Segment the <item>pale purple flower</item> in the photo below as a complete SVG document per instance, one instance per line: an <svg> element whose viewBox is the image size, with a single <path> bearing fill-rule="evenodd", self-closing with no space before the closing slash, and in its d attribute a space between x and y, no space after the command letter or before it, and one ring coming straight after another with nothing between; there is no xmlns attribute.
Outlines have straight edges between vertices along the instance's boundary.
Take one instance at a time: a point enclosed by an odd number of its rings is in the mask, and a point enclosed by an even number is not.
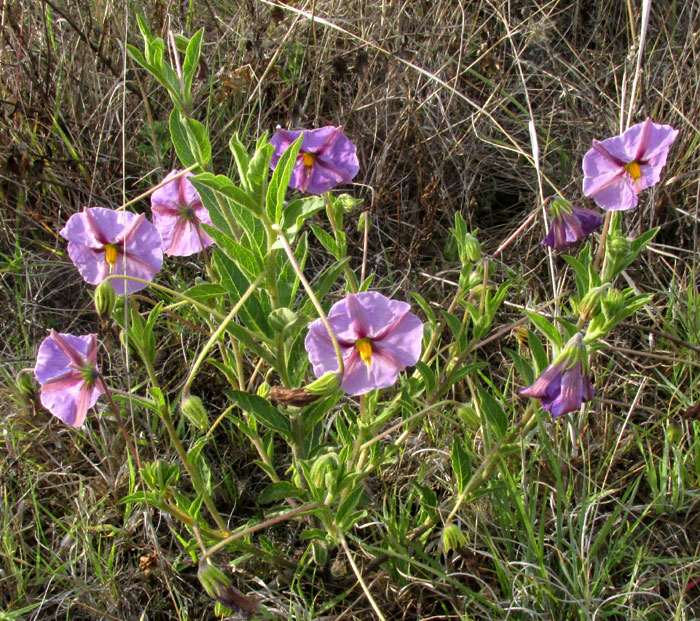
<svg viewBox="0 0 700 621"><path fill-rule="evenodd" d="M593 198L598 205L607 210L626 210L637 206L639 192L659 182L661 169L665 165L669 149L679 132L668 125L655 124L648 118L644 122L630 127L622 135L606 139L601 142L594 140L592 148L583 157L583 170L584 174L583 189L584 194Z"/></svg>
<svg viewBox="0 0 700 621"><path fill-rule="evenodd" d="M276 168L279 159L290 145L303 133L303 139L290 180L290 187L313 194L323 194L337 185L350 182L360 170L355 146L342 131L341 127L328 126L312 130L292 131L279 128L269 142L275 147L270 165L272 169Z"/></svg>
<svg viewBox="0 0 700 621"><path fill-rule="evenodd" d="M160 234L144 215L98 207L92 207L71 216L60 233L68 242L68 254L83 278L90 284L99 284L111 275L126 275L151 281L162 266L163 259ZM132 280L116 279L111 281L117 294L131 293L146 288L146 284Z"/></svg>
<svg viewBox="0 0 700 621"><path fill-rule="evenodd" d="M567 344L559 355L539 376L532 385L519 391L519 395L540 399L542 407L546 410L555 418L572 411L578 410L584 402L590 401L596 394L589 374L586 348L581 334L577 334Z"/></svg>
<svg viewBox="0 0 700 621"><path fill-rule="evenodd" d="M77 428L83 425L88 409L92 407L104 390L96 364L97 350L97 338L95 334L80 336L55 332L51 330L50 335L41 343L37 355L37 361L34 371L41 388L40 400L43 406L64 422Z"/></svg>
<svg viewBox="0 0 700 621"><path fill-rule="evenodd" d="M550 210L551 220L549 232L540 243L558 250L563 249L574 244L601 226L603 222L601 215L594 211L572 205L563 199L554 199Z"/></svg>
<svg viewBox="0 0 700 621"><path fill-rule="evenodd" d="M151 196L151 206L154 224L162 238L164 252L169 255L182 256L188 256L200 251L215 242L201 228L201 222L208 225L212 224L208 211L203 205L199 195L188 178L194 176L189 172L169 182L153 192ZM180 171L174 170L164 178L164 182L177 175Z"/></svg>
<svg viewBox="0 0 700 621"><path fill-rule="evenodd" d="M409 303L391 300L378 292L364 292L350 295L333 305L328 315L328 320L339 343L344 364L344 373L340 388L351 395L359 395L374 389L384 388L395 383L399 373L409 366L415 365L419 358L422 346L423 324L418 317L409 311ZM322 321L318 319L310 324L305 344L315 375L319 377L338 370L338 360L330 337Z"/></svg>

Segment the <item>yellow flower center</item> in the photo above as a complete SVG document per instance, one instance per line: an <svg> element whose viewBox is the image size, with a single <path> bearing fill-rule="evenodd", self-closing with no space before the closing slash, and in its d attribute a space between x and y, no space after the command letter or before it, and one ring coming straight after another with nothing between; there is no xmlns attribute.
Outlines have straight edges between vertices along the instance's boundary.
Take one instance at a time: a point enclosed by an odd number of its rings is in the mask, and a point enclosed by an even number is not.
<svg viewBox="0 0 700 621"><path fill-rule="evenodd" d="M314 162L314 155L310 153L303 153L303 162L306 168L310 168L313 166Z"/></svg>
<svg viewBox="0 0 700 621"><path fill-rule="evenodd" d="M641 178L641 169L639 164L636 160L625 165L625 168L629 173L635 182L638 183Z"/></svg>
<svg viewBox="0 0 700 621"><path fill-rule="evenodd" d="M363 361L369 368L371 364L372 348L370 340L366 338L358 340L355 344L356 349L357 349Z"/></svg>
<svg viewBox="0 0 700 621"><path fill-rule="evenodd" d="M110 273L117 260L118 256L118 247L114 244L109 244L105 246L105 258L110 267Z"/></svg>

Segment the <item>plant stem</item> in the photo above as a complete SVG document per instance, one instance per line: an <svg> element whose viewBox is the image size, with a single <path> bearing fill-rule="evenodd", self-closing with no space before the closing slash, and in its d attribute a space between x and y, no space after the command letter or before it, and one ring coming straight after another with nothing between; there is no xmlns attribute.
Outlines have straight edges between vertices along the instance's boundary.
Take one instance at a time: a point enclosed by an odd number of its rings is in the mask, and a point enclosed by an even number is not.
<svg viewBox="0 0 700 621"><path fill-rule="evenodd" d="M196 373L211 349L225 330L230 321L232 320L250 296L256 289L264 276L262 272L248 288L241 297L211 336L200 352L197 358L191 368L183 388L183 395L187 395L192 382Z"/></svg>
<svg viewBox="0 0 700 621"><path fill-rule="evenodd" d="M119 410L112 396L111 390L101 375L98 379L103 389L111 409L117 421L120 431L134 462L139 470L141 467L138 453L127 431Z"/></svg>
<svg viewBox="0 0 700 621"><path fill-rule="evenodd" d="M305 277L288 242L277 225L271 225L271 229L276 233L286 252L292 266L305 289L318 313L321 320L326 328L333 345L338 361L338 373L342 374L344 371L344 363L339 344L327 317L311 286Z"/></svg>
<svg viewBox="0 0 700 621"><path fill-rule="evenodd" d="M310 504L304 505L293 510L270 519L263 522L236 532L230 535L225 539L216 544L205 553L201 560L204 560L227 545L238 539L278 523L292 518L304 513L314 510L323 504L319 501Z"/></svg>

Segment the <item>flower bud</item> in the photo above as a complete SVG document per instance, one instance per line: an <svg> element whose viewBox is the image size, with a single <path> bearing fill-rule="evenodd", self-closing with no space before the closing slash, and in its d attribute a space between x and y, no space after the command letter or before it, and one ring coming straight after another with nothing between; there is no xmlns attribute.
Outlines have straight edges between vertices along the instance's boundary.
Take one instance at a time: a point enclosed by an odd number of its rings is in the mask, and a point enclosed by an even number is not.
<svg viewBox="0 0 700 621"><path fill-rule="evenodd" d="M586 294L580 302L578 312L580 317L585 321L589 321L597 312L599 307L602 294L607 285L599 287L596 287L587 292Z"/></svg>
<svg viewBox="0 0 700 621"><path fill-rule="evenodd" d="M461 420L468 426L472 428L479 428L481 423L480 418L478 414L473 406L468 404L461 404L457 409L457 413Z"/></svg>
<svg viewBox="0 0 700 621"><path fill-rule="evenodd" d="M601 299L601 309L607 321L609 320L615 315L625 306L625 297L623 293L616 289L611 289L605 297Z"/></svg>
<svg viewBox="0 0 700 621"><path fill-rule="evenodd" d="M606 265L602 280L610 280L622 270L630 261L633 256L632 246L630 241L626 236L614 234L609 236L606 245Z"/></svg>
<svg viewBox="0 0 700 621"><path fill-rule="evenodd" d="M180 407L182 414L197 428L202 431L207 431L209 428L209 417L199 397L191 395L187 395L181 402Z"/></svg>
<svg viewBox="0 0 700 621"><path fill-rule="evenodd" d="M271 386L268 382L264 382L259 385L259 386L257 390L257 395L265 399L267 399L270 393Z"/></svg>
<svg viewBox="0 0 700 621"><path fill-rule="evenodd" d="M479 242L476 237L471 234L467 234L464 238L463 242L464 252L467 259L473 263L477 261L481 258L482 254L481 246Z"/></svg>
<svg viewBox="0 0 700 621"><path fill-rule="evenodd" d="M360 215L358 219L357 230L363 232L369 229L370 223L367 211L363 211Z"/></svg>
<svg viewBox="0 0 700 621"><path fill-rule="evenodd" d="M355 198L348 194L340 194L336 199L338 205L342 208L345 213L349 213L352 211L358 206L363 203L363 199L359 199Z"/></svg>
<svg viewBox="0 0 700 621"><path fill-rule="evenodd" d="M198 578L204 589L207 594L224 606L235 611L241 610L247 613L254 614L259 612L259 606L257 601L251 597L244 595L234 587L233 587L229 578L219 569L207 561L201 561L198 570Z"/></svg>
<svg viewBox="0 0 700 621"><path fill-rule="evenodd" d="M21 395L27 399L33 398L36 390L36 386L32 370L27 369L22 369L17 374L15 378L18 389Z"/></svg>
<svg viewBox="0 0 700 621"><path fill-rule="evenodd" d="M299 320L299 316L289 308L284 307L282 308L277 308L271 312L268 318L270 325L275 332L282 333L295 325Z"/></svg>
<svg viewBox="0 0 700 621"><path fill-rule="evenodd" d="M95 308L97 313L100 318L106 318L110 316L116 304L116 293L113 287L109 281L104 281L99 284L95 290L94 299Z"/></svg>
<svg viewBox="0 0 700 621"><path fill-rule="evenodd" d="M452 523L444 527L442 534L442 544L445 554L448 554L451 550L455 550L466 545L467 542L466 538L457 524Z"/></svg>

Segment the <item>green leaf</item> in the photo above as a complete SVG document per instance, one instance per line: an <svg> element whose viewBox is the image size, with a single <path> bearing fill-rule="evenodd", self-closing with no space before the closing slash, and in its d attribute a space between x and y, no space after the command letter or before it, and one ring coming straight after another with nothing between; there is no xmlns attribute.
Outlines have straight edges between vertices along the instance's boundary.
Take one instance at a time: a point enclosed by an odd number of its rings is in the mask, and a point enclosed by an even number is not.
<svg viewBox="0 0 700 621"><path fill-rule="evenodd" d="M300 283L299 278L294 268L285 253L278 253L277 258L278 290L279 305L291 307L294 301ZM301 236L294 253L294 255L303 273L308 253L308 249L307 236L306 233Z"/></svg>
<svg viewBox="0 0 700 621"><path fill-rule="evenodd" d="M251 415L261 424L270 429L277 432L287 440L290 441L292 437L291 426L290 421L280 413L278 409L261 397L242 391L233 391L227 390L226 394L232 402Z"/></svg>
<svg viewBox="0 0 700 621"><path fill-rule="evenodd" d="M282 229L288 242L292 244L298 232L309 217L325 208L325 202L322 196L312 196L291 201L284 209L282 216Z"/></svg>
<svg viewBox="0 0 700 621"><path fill-rule="evenodd" d="M508 418L503 408L499 402L495 400L491 394L479 387L480 404L488 422L499 438L506 434L508 425Z"/></svg>
<svg viewBox="0 0 700 621"><path fill-rule="evenodd" d="M462 442L459 438L455 438L453 445L451 456L452 466L455 473L458 491L459 494L464 490L471 476L471 461L468 455L462 446Z"/></svg>
<svg viewBox="0 0 700 621"><path fill-rule="evenodd" d="M349 262L350 258L346 258L330 266L322 275L316 284L312 287L315 294L319 300L324 299L332 287L338 279L345 265ZM300 314L308 316L315 315L315 310L313 304L308 298L300 310Z"/></svg>
<svg viewBox="0 0 700 621"><path fill-rule="evenodd" d="M186 101L190 100L191 87L194 75L197 69L200 59L203 35L203 29L199 29L193 36L188 43L183 64L184 97Z"/></svg>
<svg viewBox="0 0 700 621"><path fill-rule="evenodd" d="M558 352L562 346L562 338L557 328L544 317L534 312L525 310L525 312L535 326L547 339L555 348Z"/></svg>
<svg viewBox="0 0 700 621"><path fill-rule="evenodd" d="M203 283L194 286L184 292L185 295L199 302L204 302L212 298L219 298L226 294L227 292L226 288L218 284Z"/></svg>
<svg viewBox="0 0 700 621"><path fill-rule="evenodd" d="M358 485L358 486L351 490L344 501L340 505L336 513L336 524L343 530L344 530L352 526L351 513L359 503L363 495L363 487Z"/></svg>
<svg viewBox="0 0 700 621"><path fill-rule="evenodd" d="M243 189L235 185L228 177L205 172L196 176L192 180L195 184L195 188L200 183L223 195L238 205L259 214L260 212L259 206L251 195Z"/></svg>
<svg viewBox="0 0 700 621"><path fill-rule="evenodd" d="M428 320L430 325L435 326L436 324L436 318L434 313L425 299L416 293L411 293L411 296L421 309Z"/></svg>
<svg viewBox="0 0 700 621"><path fill-rule="evenodd" d="M178 110L174 109L170 116L170 128L171 138L177 154L184 166L188 167L198 163L203 168L211 161L211 146L206 127L194 119L183 117Z"/></svg>
<svg viewBox="0 0 700 621"><path fill-rule="evenodd" d="M229 142L229 148L231 151L235 161L237 168L240 181L244 188L249 191L250 189L247 176L250 163L250 157L247 150L241 141L237 133L234 133Z"/></svg>
<svg viewBox="0 0 700 621"><path fill-rule="evenodd" d="M333 237L323 229L315 224L311 224L311 228L315 236L318 240L324 247L327 251L335 257L339 256L338 255L338 247Z"/></svg>
<svg viewBox="0 0 700 621"><path fill-rule="evenodd" d="M170 133L172 142L179 159L185 167L189 167L198 162L192 150L189 142L187 128L184 120L176 108L170 113L169 123Z"/></svg>
<svg viewBox="0 0 700 621"><path fill-rule="evenodd" d="M534 382L534 373L530 364L523 359L517 352L508 348L504 348L507 355L512 359L516 370L527 387Z"/></svg>
<svg viewBox="0 0 700 621"><path fill-rule="evenodd" d="M453 314L449 313L446 311L442 310L441 313L446 322L449 327L453 337L456 340L461 337L464 331L460 319Z"/></svg>
<svg viewBox="0 0 700 621"><path fill-rule="evenodd" d="M278 481L270 484L264 488L260 495L259 500L262 504L268 504L280 500L291 498L297 499L303 501L307 499L307 492L297 487L290 482L286 481Z"/></svg>
<svg viewBox="0 0 700 621"><path fill-rule="evenodd" d="M152 69L150 65L141 51L133 45L127 44L126 48L128 53L132 58L135 62L148 71L152 73Z"/></svg>
<svg viewBox="0 0 700 621"><path fill-rule="evenodd" d="M266 199L266 212L269 219L274 223L281 224L284 201L288 187L291 175L296 164L296 160L303 138L303 132L285 151L279 160L274 170L268 187Z"/></svg>
<svg viewBox="0 0 700 621"><path fill-rule="evenodd" d="M215 241L217 245L225 254L230 259L236 263L241 270L245 272L252 282L261 273L264 267L256 255L231 237L208 225L202 224L203 230Z"/></svg>
<svg viewBox="0 0 700 621"><path fill-rule="evenodd" d="M212 256L212 265L220 277L222 285L228 289L235 300L240 299L252 283L245 276L239 267L221 251L217 249ZM238 315L245 325L252 330L272 339L273 333L267 320L268 309L264 309L258 295L255 291L247 300L239 311Z"/></svg>
<svg viewBox="0 0 700 621"><path fill-rule="evenodd" d="M427 392L432 392L435 386L436 380L435 375L428 365L421 361L418 361L415 365L420 374L423 379Z"/></svg>
<svg viewBox="0 0 700 621"><path fill-rule="evenodd" d="M261 260L267 256L267 239L265 229L259 217L249 208L249 204L242 205L237 201L241 200L250 202L253 200L223 176L214 176L209 173L205 173L196 177L191 178L193 184L199 193L204 206L209 212L213 225L221 231L237 239L241 229L249 241L248 248L258 256ZM211 188L215 185L221 192Z"/></svg>
<svg viewBox="0 0 700 621"><path fill-rule="evenodd" d="M305 437L310 435L317 424L322 421L341 397L343 393L338 392L321 399L303 408L301 412L302 426Z"/></svg>
<svg viewBox="0 0 700 621"><path fill-rule="evenodd" d="M247 176L251 191L255 194L262 205L265 197L257 193L262 191L263 186L268 174L272 155L274 152L274 147L267 142L261 143L260 142L252 158L251 158Z"/></svg>
<svg viewBox="0 0 700 621"><path fill-rule="evenodd" d="M544 371L548 364L548 357L546 352L539 340L532 331L528 330L528 345L533 358L536 364L538 372Z"/></svg>

